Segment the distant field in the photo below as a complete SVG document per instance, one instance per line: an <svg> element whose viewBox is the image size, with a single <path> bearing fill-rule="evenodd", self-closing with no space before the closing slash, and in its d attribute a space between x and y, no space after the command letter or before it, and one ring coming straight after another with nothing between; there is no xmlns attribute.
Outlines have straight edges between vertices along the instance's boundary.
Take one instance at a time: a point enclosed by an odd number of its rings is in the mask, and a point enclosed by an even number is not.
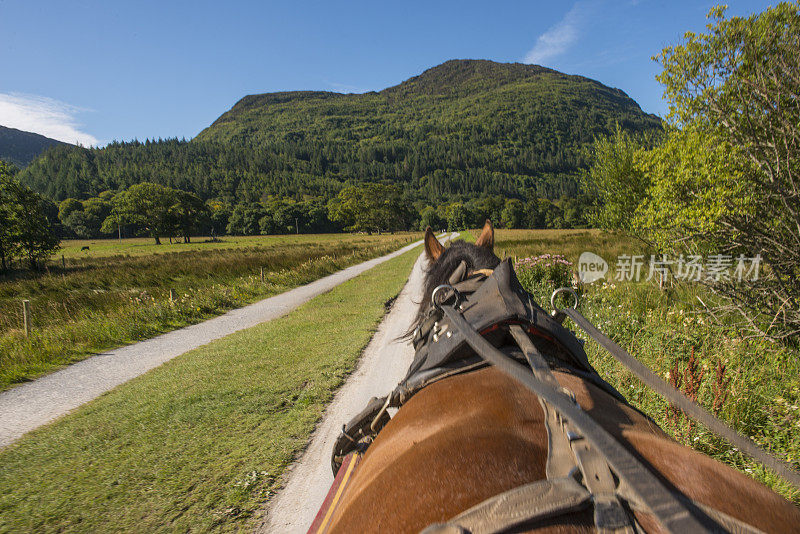
<svg viewBox="0 0 800 534"><path fill-rule="evenodd" d="M699 309L698 296L707 303L715 297L703 287L683 285L661 290L652 282L621 282L610 280L583 287L580 309L599 328L665 379L673 375L682 375L684 385L690 374L701 383L697 401L714 411L716 396L724 399L718 406L720 416L735 428L775 454L800 468L800 351L796 348L745 337L731 326L714 324ZM677 440L749 474L800 504L800 493L703 428L672 412L664 401L624 369L593 341L587 341L586 348L592 363L601 375ZM649 254L643 244L638 241L592 230L498 230L496 234L496 250L501 255L522 258L547 253L564 255L574 263L584 250L599 254L611 264L621 254ZM550 309L550 294L554 288L553 284L544 283L530 288L545 309ZM693 352L697 366L690 371L689 360ZM726 368L719 379L718 364ZM578 329L568 321L570 328Z"/></svg>
<svg viewBox="0 0 800 534"><path fill-rule="evenodd" d="M61 243L62 248L53 257L54 262L59 260L62 254L65 258L93 258L120 255L144 255L194 251L201 251L248 247L263 247L283 244L322 243L330 243L351 240L355 238L353 234L309 234L265 236L229 236L219 237L214 242L210 236L193 238L191 243L170 243L168 239L162 239L162 245L155 245L152 238L99 239L79 240L65 240ZM89 247L89 250L82 250L83 247Z"/></svg>
<svg viewBox="0 0 800 534"><path fill-rule="evenodd" d="M246 238L226 238L217 243L165 244L158 246L145 239L72 241L64 243L65 270L58 254L45 273L23 273L14 278L0 278L0 390L100 351L140 340L199 321L309 282L348 266L392 251L419 238L422 234L399 233L373 236L352 234L274 236ZM31 300L33 330L30 338L24 337L21 299ZM89 251L79 251L85 243Z"/></svg>

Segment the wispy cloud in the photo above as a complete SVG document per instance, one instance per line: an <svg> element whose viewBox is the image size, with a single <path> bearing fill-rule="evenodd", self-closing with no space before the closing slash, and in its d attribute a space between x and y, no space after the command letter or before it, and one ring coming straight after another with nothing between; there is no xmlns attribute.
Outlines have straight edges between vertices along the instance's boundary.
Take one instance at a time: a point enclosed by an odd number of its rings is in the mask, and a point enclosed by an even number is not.
<svg viewBox="0 0 800 534"><path fill-rule="evenodd" d="M560 21L539 36L533 48L525 56L522 62L527 63L543 64L567 51L572 44L576 42L579 36L579 29L585 17L586 3L577 1Z"/></svg>
<svg viewBox="0 0 800 534"><path fill-rule="evenodd" d="M65 142L87 146L99 144L98 139L91 135L80 130L80 125L76 119L78 114L87 110L47 97L15 93L0 93L0 125L36 133Z"/></svg>

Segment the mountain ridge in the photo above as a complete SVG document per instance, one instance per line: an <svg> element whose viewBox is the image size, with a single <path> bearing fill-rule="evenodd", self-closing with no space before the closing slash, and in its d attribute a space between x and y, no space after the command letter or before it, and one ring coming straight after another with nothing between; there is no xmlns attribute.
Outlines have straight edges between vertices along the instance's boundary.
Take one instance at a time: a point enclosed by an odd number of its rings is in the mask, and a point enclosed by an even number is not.
<svg viewBox="0 0 800 534"><path fill-rule="evenodd" d="M189 142L170 140L111 144L102 149L54 149L31 164L20 176L29 186L55 199L92 196L104 190L125 188L142 181L153 181L231 203L258 202L272 195L297 198L310 197L330 198L347 185L371 182L397 183L415 200L433 203L491 195L522 198L531 195L549 198L578 195L578 173L588 165L587 149L595 138L612 133L617 125L633 133L662 128L659 117L644 113L637 103L620 90L582 76L566 74L541 66L480 60L451 60L378 92L344 94L326 91L287 91L244 96Z"/></svg>
<svg viewBox="0 0 800 534"><path fill-rule="evenodd" d="M47 149L54 146L67 144L60 141L38 134L0 125L0 158L19 167L25 167L34 159Z"/></svg>

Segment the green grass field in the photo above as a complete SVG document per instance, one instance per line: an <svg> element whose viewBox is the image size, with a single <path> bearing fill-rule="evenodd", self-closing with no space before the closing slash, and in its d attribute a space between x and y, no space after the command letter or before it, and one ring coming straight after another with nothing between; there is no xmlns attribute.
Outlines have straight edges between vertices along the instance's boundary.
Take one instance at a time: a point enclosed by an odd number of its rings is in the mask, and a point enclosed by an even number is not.
<svg viewBox="0 0 800 534"><path fill-rule="evenodd" d="M309 282L348 266L392 251L418 238L421 234L401 233L377 236L343 234L226 238L220 243L197 243L157 246L141 239L93 242L88 253L80 253L81 242L66 242L64 253L74 255L66 260L66 269L62 269L60 257L45 273L26 273L0 280L0 390L107 349L144 339L218 315L223 312ZM21 299L31 300L33 330L29 339L24 336Z"/></svg>
<svg viewBox="0 0 800 534"><path fill-rule="evenodd" d="M775 454L800 468L800 353L797 349L759 339L747 339L730 325L713 323L698 308L698 295L707 303L715 298L705 288L685 285L661 290L652 282L621 282L609 280L584 287L580 311L624 348L664 378L681 376L684 391L688 382L698 382L697 400L707 408L714 411L735 428ZM672 412L663 400L643 385L593 341L587 341L587 352L597 371L633 403L649 415L677 440L749 474L800 504L800 493L703 428ZM540 255L544 253L562 254L575 263L582 251L592 251L611 261L621 254L648 254L640 242L594 231L553 231L501 230L496 232L496 247L499 253L518 258ZM539 303L549 310L549 297L555 285L546 282L529 288L537 296ZM718 364L724 365L725 371L719 375ZM694 366L689 363L693 352L695 357Z"/></svg>
<svg viewBox="0 0 800 534"><path fill-rule="evenodd" d="M353 239L353 234L336 233L338 234L312 234L261 236L225 236L212 240L210 236L200 237L193 237L191 243L170 243L168 239L163 239L161 245L155 245L153 238L128 238L120 240L110 239L68 240L62 241L60 250L51 258L57 265L62 255L67 259L97 258L121 255L131 256L193 251L201 251L255 247L268 247L277 245L310 243L315 245L323 243L334 243ZM381 236L373 236L380 241ZM81 250L87 246L90 250Z"/></svg>
<svg viewBox="0 0 800 534"><path fill-rule="evenodd" d="M353 368L390 302L400 291L421 249L416 249L375 268L314 299L285 317L232 335L181 356L91 402L58 421L29 434L0 453L0 532L154 532L241 531L251 527L254 514L271 495L281 474L303 447L332 394Z"/></svg>

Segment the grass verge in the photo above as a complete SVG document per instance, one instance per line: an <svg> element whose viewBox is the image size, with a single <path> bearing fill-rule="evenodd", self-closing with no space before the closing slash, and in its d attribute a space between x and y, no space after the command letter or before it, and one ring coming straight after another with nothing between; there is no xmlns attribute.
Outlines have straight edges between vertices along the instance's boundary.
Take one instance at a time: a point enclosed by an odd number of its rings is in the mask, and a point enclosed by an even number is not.
<svg viewBox="0 0 800 534"><path fill-rule="evenodd" d="M284 317L227 337L190 352L114 390L56 422L31 433L0 453L0 532L237 531L251 527L250 520L270 496L282 472L303 447L334 392L350 372L386 310L384 304L399 293L419 253L418 248L376 267L316 298Z"/></svg>

